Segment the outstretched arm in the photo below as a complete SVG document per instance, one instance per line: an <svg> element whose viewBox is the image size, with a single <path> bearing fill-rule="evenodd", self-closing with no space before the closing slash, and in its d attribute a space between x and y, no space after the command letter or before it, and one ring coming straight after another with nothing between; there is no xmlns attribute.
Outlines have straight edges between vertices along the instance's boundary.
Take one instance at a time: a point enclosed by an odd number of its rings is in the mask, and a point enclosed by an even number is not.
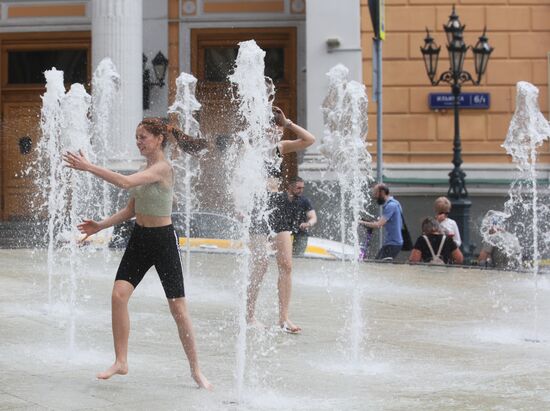
<svg viewBox="0 0 550 411"><path fill-rule="evenodd" d="M273 111L276 123L278 126L286 128L296 135L297 139L295 140L283 140L279 142L281 154L286 154L294 152L301 151L310 146L315 142L315 137L310 132L287 119L281 109L277 107L273 107Z"/></svg>
<svg viewBox="0 0 550 411"><path fill-rule="evenodd" d="M163 162L159 162L144 170L127 176L93 164L87 159L80 149L78 153L66 152L63 156L66 166L76 170L85 171L89 172L106 181L118 187L125 189L141 185L153 183L162 180L165 173L169 172L169 165Z"/></svg>
<svg viewBox="0 0 550 411"><path fill-rule="evenodd" d="M363 225L369 228L375 228L377 229L383 227L386 223L387 221L385 217L381 217L376 221L369 221L359 220L359 224Z"/></svg>
<svg viewBox="0 0 550 411"><path fill-rule="evenodd" d="M135 200L132 196L128 202L125 208L113 215L104 219L104 220L97 222L92 220L86 219L83 220L83 223L79 224L77 227L82 234L85 234L85 236L81 241L85 240L90 236L104 229L121 223L135 216Z"/></svg>

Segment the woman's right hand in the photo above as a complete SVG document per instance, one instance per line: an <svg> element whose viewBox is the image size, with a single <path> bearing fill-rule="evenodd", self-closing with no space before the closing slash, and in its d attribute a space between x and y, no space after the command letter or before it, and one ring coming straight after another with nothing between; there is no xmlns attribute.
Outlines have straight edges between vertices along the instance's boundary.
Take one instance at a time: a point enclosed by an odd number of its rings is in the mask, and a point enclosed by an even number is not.
<svg viewBox="0 0 550 411"><path fill-rule="evenodd" d="M94 234L98 232L102 229L99 223L93 220L84 219L82 223L77 226L78 230L83 234L85 234L84 238L80 240L80 242L84 242L87 238Z"/></svg>
<svg viewBox="0 0 550 411"><path fill-rule="evenodd" d="M284 127L286 125L287 121L286 117L284 113L279 107L273 106L272 109L274 117L275 123L276 125L280 127Z"/></svg>
<svg viewBox="0 0 550 411"><path fill-rule="evenodd" d="M65 166L76 170L85 171L89 171L91 164L82 151L83 150L78 150L78 152L72 152L68 151L64 153L62 157L65 162Z"/></svg>

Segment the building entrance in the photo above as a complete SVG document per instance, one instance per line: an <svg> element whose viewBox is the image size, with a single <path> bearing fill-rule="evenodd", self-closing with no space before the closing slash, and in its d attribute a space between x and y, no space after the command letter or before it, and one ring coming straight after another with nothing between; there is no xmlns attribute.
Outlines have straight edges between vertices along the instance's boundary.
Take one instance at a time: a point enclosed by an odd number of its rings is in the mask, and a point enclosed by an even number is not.
<svg viewBox="0 0 550 411"><path fill-rule="evenodd" d="M200 185L209 189L199 194L202 208L221 211L227 202L225 190L227 182L223 179L225 175L221 158L225 143L230 144L237 126L235 117L236 107L232 99L232 91L227 77L232 71L238 51L238 42L254 39L259 46L266 51L265 64L265 75L273 80L276 90L276 96L274 104L280 107L291 120L296 121L297 108L296 97L296 28L241 28L191 29L191 71L198 80L197 89L197 97L202 105L200 112L200 122L203 135L212 140L219 150L203 159L204 167L201 167L201 180L209 183ZM297 169L296 154L284 155L283 166L285 180L296 175ZM285 138L293 138L285 134Z"/></svg>
<svg viewBox="0 0 550 411"><path fill-rule="evenodd" d="M67 85L77 82L89 87L90 71L90 32L67 32L63 33L11 33L0 36L1 75L0 92L0 102L2 119L0 133L1 144L0 163L1 174L0 185L1 220L21 220L30 218L33 209L32 204L39 201L37 188L34 184L32 170L28 170L36 159L35 149L40 138L40 123L41 96L45 91L45 81L43 72L54 67L64 72L64 78Z"/></svg>

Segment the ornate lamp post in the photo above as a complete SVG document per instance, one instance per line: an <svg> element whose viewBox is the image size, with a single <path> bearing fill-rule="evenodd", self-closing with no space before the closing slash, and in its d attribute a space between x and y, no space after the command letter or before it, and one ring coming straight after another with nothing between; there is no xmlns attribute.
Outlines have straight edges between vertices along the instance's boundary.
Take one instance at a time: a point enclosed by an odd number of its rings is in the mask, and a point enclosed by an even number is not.
<svg viewBox="0 0 550 411"><path fill-rule="evenodd" d="M469 239L469 216L471 204L465 182L465 174L461 167L462 162L461 151L461 143L459 121L459 111L461 88L462 84L470 81L474 85L479 85L482 77L485 72L490 55L493 49L488 43L485 30L472 50L474 57L474 63L476 74L475 80L469 72L462 70L466 53L470 46L466 46L463 39L463 33L465 26L461 24L453 6L449 21L443 26L447 39L447 49L449 54L450 66L449 70L443 72L436 81L438 59L441 47L437 45L427 29L427 35L424 41L424 47L420 48L431 84L436 86L443 82L450 85L454 99L454 112L453 169L449 174L449 187L447 195L451 199L452 205L451 217L457 221L463 242L463 252L469 256L472 252Z"/></svg>

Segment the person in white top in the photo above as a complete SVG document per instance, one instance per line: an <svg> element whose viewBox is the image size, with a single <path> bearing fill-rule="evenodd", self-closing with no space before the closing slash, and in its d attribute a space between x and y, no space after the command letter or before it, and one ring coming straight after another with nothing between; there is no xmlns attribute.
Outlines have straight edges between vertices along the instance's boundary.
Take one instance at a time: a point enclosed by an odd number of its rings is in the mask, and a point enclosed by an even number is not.
<svg viewBox="0 0 550 411"><path fill-rule="evenodd" d="M440 197L435 200L434 204L435 216L444 234L452 238L459 248L462 244L460 234L456 221L448 217L451 209L451 204L450 200L446 197Z"/></svg>

